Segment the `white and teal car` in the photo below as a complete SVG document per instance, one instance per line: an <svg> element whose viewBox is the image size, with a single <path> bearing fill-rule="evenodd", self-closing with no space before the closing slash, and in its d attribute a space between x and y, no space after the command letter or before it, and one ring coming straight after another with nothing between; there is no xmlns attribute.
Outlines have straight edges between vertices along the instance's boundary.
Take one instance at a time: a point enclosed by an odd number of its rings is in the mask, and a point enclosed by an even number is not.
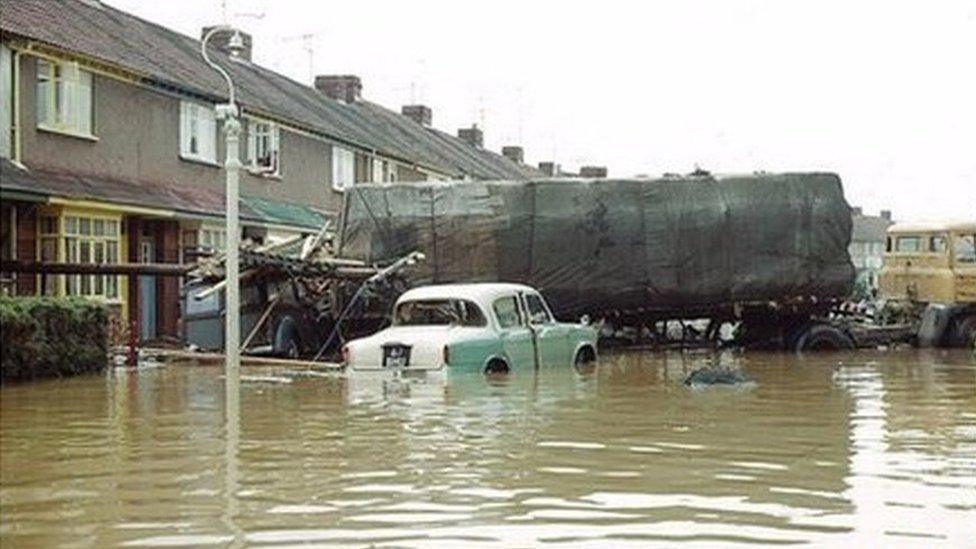
<svg viewBox="0 0 976 549"><path fill-rule="evenodd" d="M407 291L395 303L391 326L371 336L348 342L343 348L343 360L348 369L356 371L397 370L401 371L460 370L500 373L544 366L578 366L596 361L597 352L597 331L587 324L562 323L555 320L546 302L536 290L524 285L504 283L479 283L424 286Z"/></svg>

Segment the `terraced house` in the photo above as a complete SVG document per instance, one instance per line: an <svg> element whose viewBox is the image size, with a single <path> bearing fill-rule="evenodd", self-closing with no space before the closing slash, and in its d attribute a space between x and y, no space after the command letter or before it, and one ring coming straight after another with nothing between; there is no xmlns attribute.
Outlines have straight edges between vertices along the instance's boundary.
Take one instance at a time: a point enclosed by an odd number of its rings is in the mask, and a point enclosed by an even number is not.
<svg viewBox="0 0 976 549"><path fill-rule="evenodd" d="M225 83L201 58L199 41L92 0L7 0L0 7L0 77L2 104L0 123L0 191L2 195L3 258L24 261L181 263L200 247L220 248L223 242L224 154L214 105L226 101ZM518 179L538 174L516 157L498 155L482 148L477 127L462 131L463 140L430 127L431 110L423 105L405 106L400 114L363 99L361 80L351 75L322 75L309 87L251 62L249 36L242 56L231 58L223 48L229 37L216 36L211 57L231 73L245 118L242 152L241 213L244 237L269 241L316 230L341 209L343 193L356 182L466 178ZM21 294L61 294L89 296L114 303L122 317L137 322L142 338L178 334L178 279L105 275L32 275L4 273L6 291Z"/></svg>

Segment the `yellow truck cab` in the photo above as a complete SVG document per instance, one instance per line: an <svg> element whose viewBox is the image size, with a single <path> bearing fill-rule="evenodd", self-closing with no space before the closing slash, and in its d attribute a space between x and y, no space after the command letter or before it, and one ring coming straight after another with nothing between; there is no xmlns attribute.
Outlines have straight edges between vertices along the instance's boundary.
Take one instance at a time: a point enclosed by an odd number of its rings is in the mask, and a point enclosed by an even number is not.
<svg viewBox="0 0 976 549"><path fill-rule="evenodd" d="M904 223L892 225L887 231L886 251L880 276L880 297L890 302L912 305L923 310L919 332L919 343L923 345L959 345L972 346L976 337L976 222L957 222L953 223Z"/></svg>

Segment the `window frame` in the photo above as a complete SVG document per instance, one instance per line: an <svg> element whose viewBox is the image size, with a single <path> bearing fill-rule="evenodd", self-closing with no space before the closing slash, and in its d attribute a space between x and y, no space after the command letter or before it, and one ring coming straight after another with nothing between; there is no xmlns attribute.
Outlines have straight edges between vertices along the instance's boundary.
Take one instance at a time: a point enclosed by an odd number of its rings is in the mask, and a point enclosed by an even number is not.
<svg viewBox="0 0 976 549"><path fill-rule="evenodd" d="M503 296L493 300L491 308L494 319L499 328L503 330L518 328L526 326L525 320L518 295L514 295ZM502 317L499 313L498 308L498 304L504 301L510 301L514 305L514 309L516 316L516 322L513 324L508 324L502 321Z"/></svg>
<svg viewBox="0 0 976 549"><path fill-rule="evenodd" d="M95 135L95 79L93 73L81 68L77 62L60 61L42 57L37 57L35 67L35 117L36 127L40 130L93 140L97 139Z"/></svg>
<svg viewBox="0 0 976 549"><path fill-rule="evenodd" d="M527 324L536 326L541 325L552 324L556 322L547 303L541 295L537 293L526 293L522 295L525 309ZM541 305L542 311L546 317L545 321L541 322L537 322L533 320L530 305L530 298L538 299L538 304Z"/></svg>
<svg viewBox="0 0 976 549"><path fill-rule="evenodd" d="M179 154L182 159L218 166L217 161L217 128L216 109L211 105L183 99L180 103L180 117L179 128L180 150ZM194 134L196 132L197 152L192 151ZM208 131L212 135L199 135ZM209 151L205 146L209 146Z"/></svg>
<svg viewBox="0 0 976 549"><path fill-rule="evenodd" d="M331 186L334 191L339 192L344 192L355 184L355 152L349 149L335 145L332 145L332 173Z"/></svg>
<svg viewBox="0 0 976 549"><path fill-rule="evenodd" d="M124 263L125 244L123 222L121 216L66 210L59 212L42 213L38 218L38 257L43 261L100 264ZM123 301L123 275L95 274L63 274L59 275L48 275L46 279L47 285L39 288L40 295L78 296L99 299L114 303ZM45 247L53 244L53 251ZM87 247L87 253L82 253ZM100 225L101 231L96 230Z"/></svg>
<svg viewBox="0 0 976 549"><path fill-rule="evenodd" d="M280 127L277 123L257 118L248 117L247 124L246 165L253 174L276 177L280 175L280 160L281 156ZM270 151L270 166L259 165L257 150L259 144L257 126L267 126L266 137Z"/></svg>

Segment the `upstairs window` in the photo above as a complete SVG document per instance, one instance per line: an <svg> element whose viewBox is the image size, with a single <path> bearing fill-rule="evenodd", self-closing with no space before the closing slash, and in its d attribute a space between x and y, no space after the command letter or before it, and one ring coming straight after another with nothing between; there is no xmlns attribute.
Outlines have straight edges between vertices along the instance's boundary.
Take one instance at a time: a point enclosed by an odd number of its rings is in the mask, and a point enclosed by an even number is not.
<svg viewBox="0 0 976 549"><path fill-rule="evenodd" d="M182 157L212 163L216 163L216 118L214 109L208 105L183 101L181 105L181 119L180 130L181 148L180 153Z"/></svg>
<svg viewBox="0 0 976 549"><path fill-rule="evenodd" d="M248 124L247 157L249 165L252 171L272 175L279 175L279 127L273 123L255 120L250 120Z"/></svg>
<svg viewBox="0 0 976 549"><path fill-rule="evenodd" d="M80 70L77 63L62 63L39 59L37 63L37 124L39 128L86 136L92 136L92 73Z"/></svg>
<svg viewBox="0 0 976 549"><path fill-rule="evenodd" d="M355 155L352 151L339 147L333 147L332 184L333 189L340 192L344 191L354 183L355 177Z"/></svg>

